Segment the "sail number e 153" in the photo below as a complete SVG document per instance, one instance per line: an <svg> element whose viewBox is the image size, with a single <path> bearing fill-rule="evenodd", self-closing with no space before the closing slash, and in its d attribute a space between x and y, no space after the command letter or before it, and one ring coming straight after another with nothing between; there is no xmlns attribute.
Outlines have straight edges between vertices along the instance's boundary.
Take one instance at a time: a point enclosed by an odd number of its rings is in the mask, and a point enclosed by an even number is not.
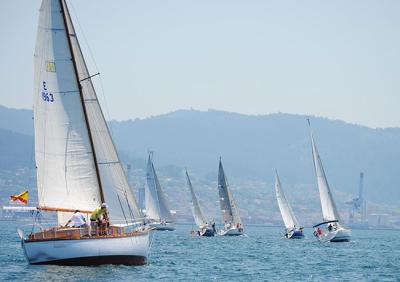
<svg viewBox="0 0 400 282"><path fill-rule="evenodd" d="M41 94L42 96L42 100L46 102L52 103L54 102L54 98L53 94L48 92L46 85L46 83L44 80L42 83L42 90Z"/></svg>

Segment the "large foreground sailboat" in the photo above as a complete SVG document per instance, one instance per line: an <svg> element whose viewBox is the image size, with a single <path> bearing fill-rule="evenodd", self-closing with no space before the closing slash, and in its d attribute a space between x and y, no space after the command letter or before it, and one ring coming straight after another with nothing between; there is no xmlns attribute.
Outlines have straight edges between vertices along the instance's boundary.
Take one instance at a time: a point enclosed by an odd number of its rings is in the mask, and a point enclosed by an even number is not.
<svg viewBox="0 0 400 282"><path fill-rule="evenodd" d="M195 193L190 179L187 170L186 171L186 176L187 182L191 195L191 206L192 212L195 222L199 229L198 231L198 235L208 237L215 236L215 225L210 225L203 213L200 207L197 197Z"/></svg>
<svg viewBox="0 0 400 282"><path fill-rule="evenodd" d="M281 183L277 171L275 173L275 190L278 204L284 224L286 229L284 237L292 239L299 239L304 238L303 227L300 227L298 222L288 201L287 200L281 187Z"/></svg>
<svg viewBox="0 0 400 282"><path fill-rule="evenodd" d="M351 235L351 231L343 227L340 222L341 220L331 193L322 164L322 162L315 143L312 130L310 125L310 121L308 120L310 131L312 150L313 161L317 180L317 185L319 190L322 212L324 221L312 227L316 228L315 229L314 234L318 239L322 241L339 242L343 242L350 241ZM328 226L325 230L320 227L322 226Z"/></svg>
<svg viewBox="0 0 400 282"><path fill-rule="evenodd" d="M97 98L68 10L65 0L43 0L40 11L35 58L34 120L35 134L35 156L37 171L38 211L56 212L58 225L47 229L41 228L25 237L22 231L18 230L26 258L30 264L83 265L114 264L142 265L146 263L149 249L149 231L143 224L143 217L137 206L136 201L128 183ZM87 215L106 201L107 205L109 224L101 234L96 229L63 227L76 209Z"/></svg>
<svg viewBox="0 0 400 282"><path fill-rule="evenodd" d="M166 198L159 182L154 166L152 158L153 156L153 152L149 152L147 167L147 185L145 189L145 202L146 216L148 220L150 225L157 230L164 231L171 231L175 230L175 226L173 220Z"/></svg>
<svg viewBox="0 0 400 282"><path fill-rule="evenodd" d="M224 229L220 230L219 234L223 236L235 236L244 234L243 226L240 217L239 212L229 187L227 181L223 168L221 158L219 163L218 182L218 187L220 203L221 213L222 211L222 217L224 224Z"/></svg>

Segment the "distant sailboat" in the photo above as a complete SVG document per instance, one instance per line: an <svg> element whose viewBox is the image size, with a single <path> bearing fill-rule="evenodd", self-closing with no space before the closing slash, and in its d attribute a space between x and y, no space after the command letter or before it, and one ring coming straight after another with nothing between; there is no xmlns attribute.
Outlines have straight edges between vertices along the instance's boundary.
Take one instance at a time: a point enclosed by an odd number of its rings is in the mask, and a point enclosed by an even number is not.
<svg viewBox="0 0 400 282"><path fill-rule="evenodd" d="M219 234L225 236L235 236L244 234L243 226L240 218L238 209L234 200L226 179L226 177L223 168L221 158L219 164L218 183L218 187L220 203L221 213L222 211L222 217L224 224L224 229L220 230Z"/></svg>
<svg viewBox="0 0 400 282"><path fill-rule="evenodd" d="M315 228L314 234L318 239L322 241L339 242L343 242L350 241L351 236L351 232L349 229L345 229L340 223L340 217L333 199L331 191L327 181L325 173L323 168L321 159L316 146L311 128L310 121L308 120L310 131L312 150L313 161L317 180L317 185L319 190L321 205L323 216L323 222L313 226ZM324 226L326 225L328 226L326 230L322 230L320 226Z"/></svg>
<svg viewBox="0 0 400 282"><path fill-rule="evenodd" d="M156 230L165 231L171 231L175 230L175 228L170 210L168 206L167 201L158 179L154 166L152 159L154 153L150 152L149 154L147 166L147 185L145 189L145 202L146 216L150 222L150 226L154 227Z"/></svg>
<svg viewBox="0 0 400 282"><path fill-rule="evenodd" d="M65 0L43 0L40 11L35 60L34 118L35 138L35 156L37 171L38 206L36 210L52 211L57 213L58 226L46 229L41 228L37 233L32 232L26 239L21 230L17 230L27 259L30 264L83 265L112 264L125 264L134 265L146 263L149 249L149 233L143 223L143 217L136 203L135 197L130 189L122 166L110 134L94 89L68 10ZM100 236L98 231L86 227L78 228L59 227L64 226L75 210L88 214L105 202L108 206L109 227Z"/></svg>
<svg viewBox="0 0 400 282"><path fill-rule="evenodd" d="M286 228L285 237L292 239L299 239L304 238L303 229L299 224L288 201L287 200L282 189L279 177L277 171L275 173L275 189L278 205Z"/></svg>
<svg viewBox="0 0 400 282"><path fill-rule="evenodd" d="M197 197L195 193L190 179L187 170L186 171L186 176L187 182L191 195L191 207L193 216L196 224L199 228L198 232L200 236L207 236L205 237L215 236L215 225L210 225L203 213L200 207Z"/></svg>

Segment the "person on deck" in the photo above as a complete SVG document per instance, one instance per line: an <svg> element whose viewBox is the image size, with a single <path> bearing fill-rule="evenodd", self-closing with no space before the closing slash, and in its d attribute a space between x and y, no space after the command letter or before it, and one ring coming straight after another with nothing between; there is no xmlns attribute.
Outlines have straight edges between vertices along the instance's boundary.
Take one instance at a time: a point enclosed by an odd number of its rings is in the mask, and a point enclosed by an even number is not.
<svg viewBox="0 0 400 282"><path fill-rule="evenodd" d="M100 207L96 208L92 213L90 217L91 225L92 228L95 228L96 231L96 235L106 235L107 233L108 220L107 209L107 205L106 203L102 203Z"/></svg>
<svg viewBox="0 0 400 282"><path fill-rule="evenodd" d="M66 228L72 221L72 227L77 228L87 227L87 225L85 217L81 214L79 210L75 210L74 214L72 216L68 221L65 226Z"/></svg>

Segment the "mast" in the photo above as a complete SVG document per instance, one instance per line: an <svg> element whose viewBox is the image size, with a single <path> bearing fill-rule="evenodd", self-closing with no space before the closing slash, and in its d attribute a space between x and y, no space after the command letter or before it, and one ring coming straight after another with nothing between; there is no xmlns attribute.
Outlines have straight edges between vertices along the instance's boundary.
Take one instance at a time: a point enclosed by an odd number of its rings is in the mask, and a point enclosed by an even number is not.
<svg viewBox="0 0 400 282"><path fill-rule="evenodd" d="M98 166L93 139L88 118L85 102L83 97L82 88L79 77L74 54L70 37L70 30L69 32L66 16L66 11L69 14L68 8L66 4L65 0L60 0L61 13L62 13L64 24L66 31L67 39L69 47L71 53L72 61L74 67L74 71L76 79L78 86L81 103L83 110L86 125L88 132L89 139L92 150L92 155L94 160L95 168L97 179L99 186L100 197L102 203L105 202L104 194ZM72 20L70 25L73 25Z"/></svg>

